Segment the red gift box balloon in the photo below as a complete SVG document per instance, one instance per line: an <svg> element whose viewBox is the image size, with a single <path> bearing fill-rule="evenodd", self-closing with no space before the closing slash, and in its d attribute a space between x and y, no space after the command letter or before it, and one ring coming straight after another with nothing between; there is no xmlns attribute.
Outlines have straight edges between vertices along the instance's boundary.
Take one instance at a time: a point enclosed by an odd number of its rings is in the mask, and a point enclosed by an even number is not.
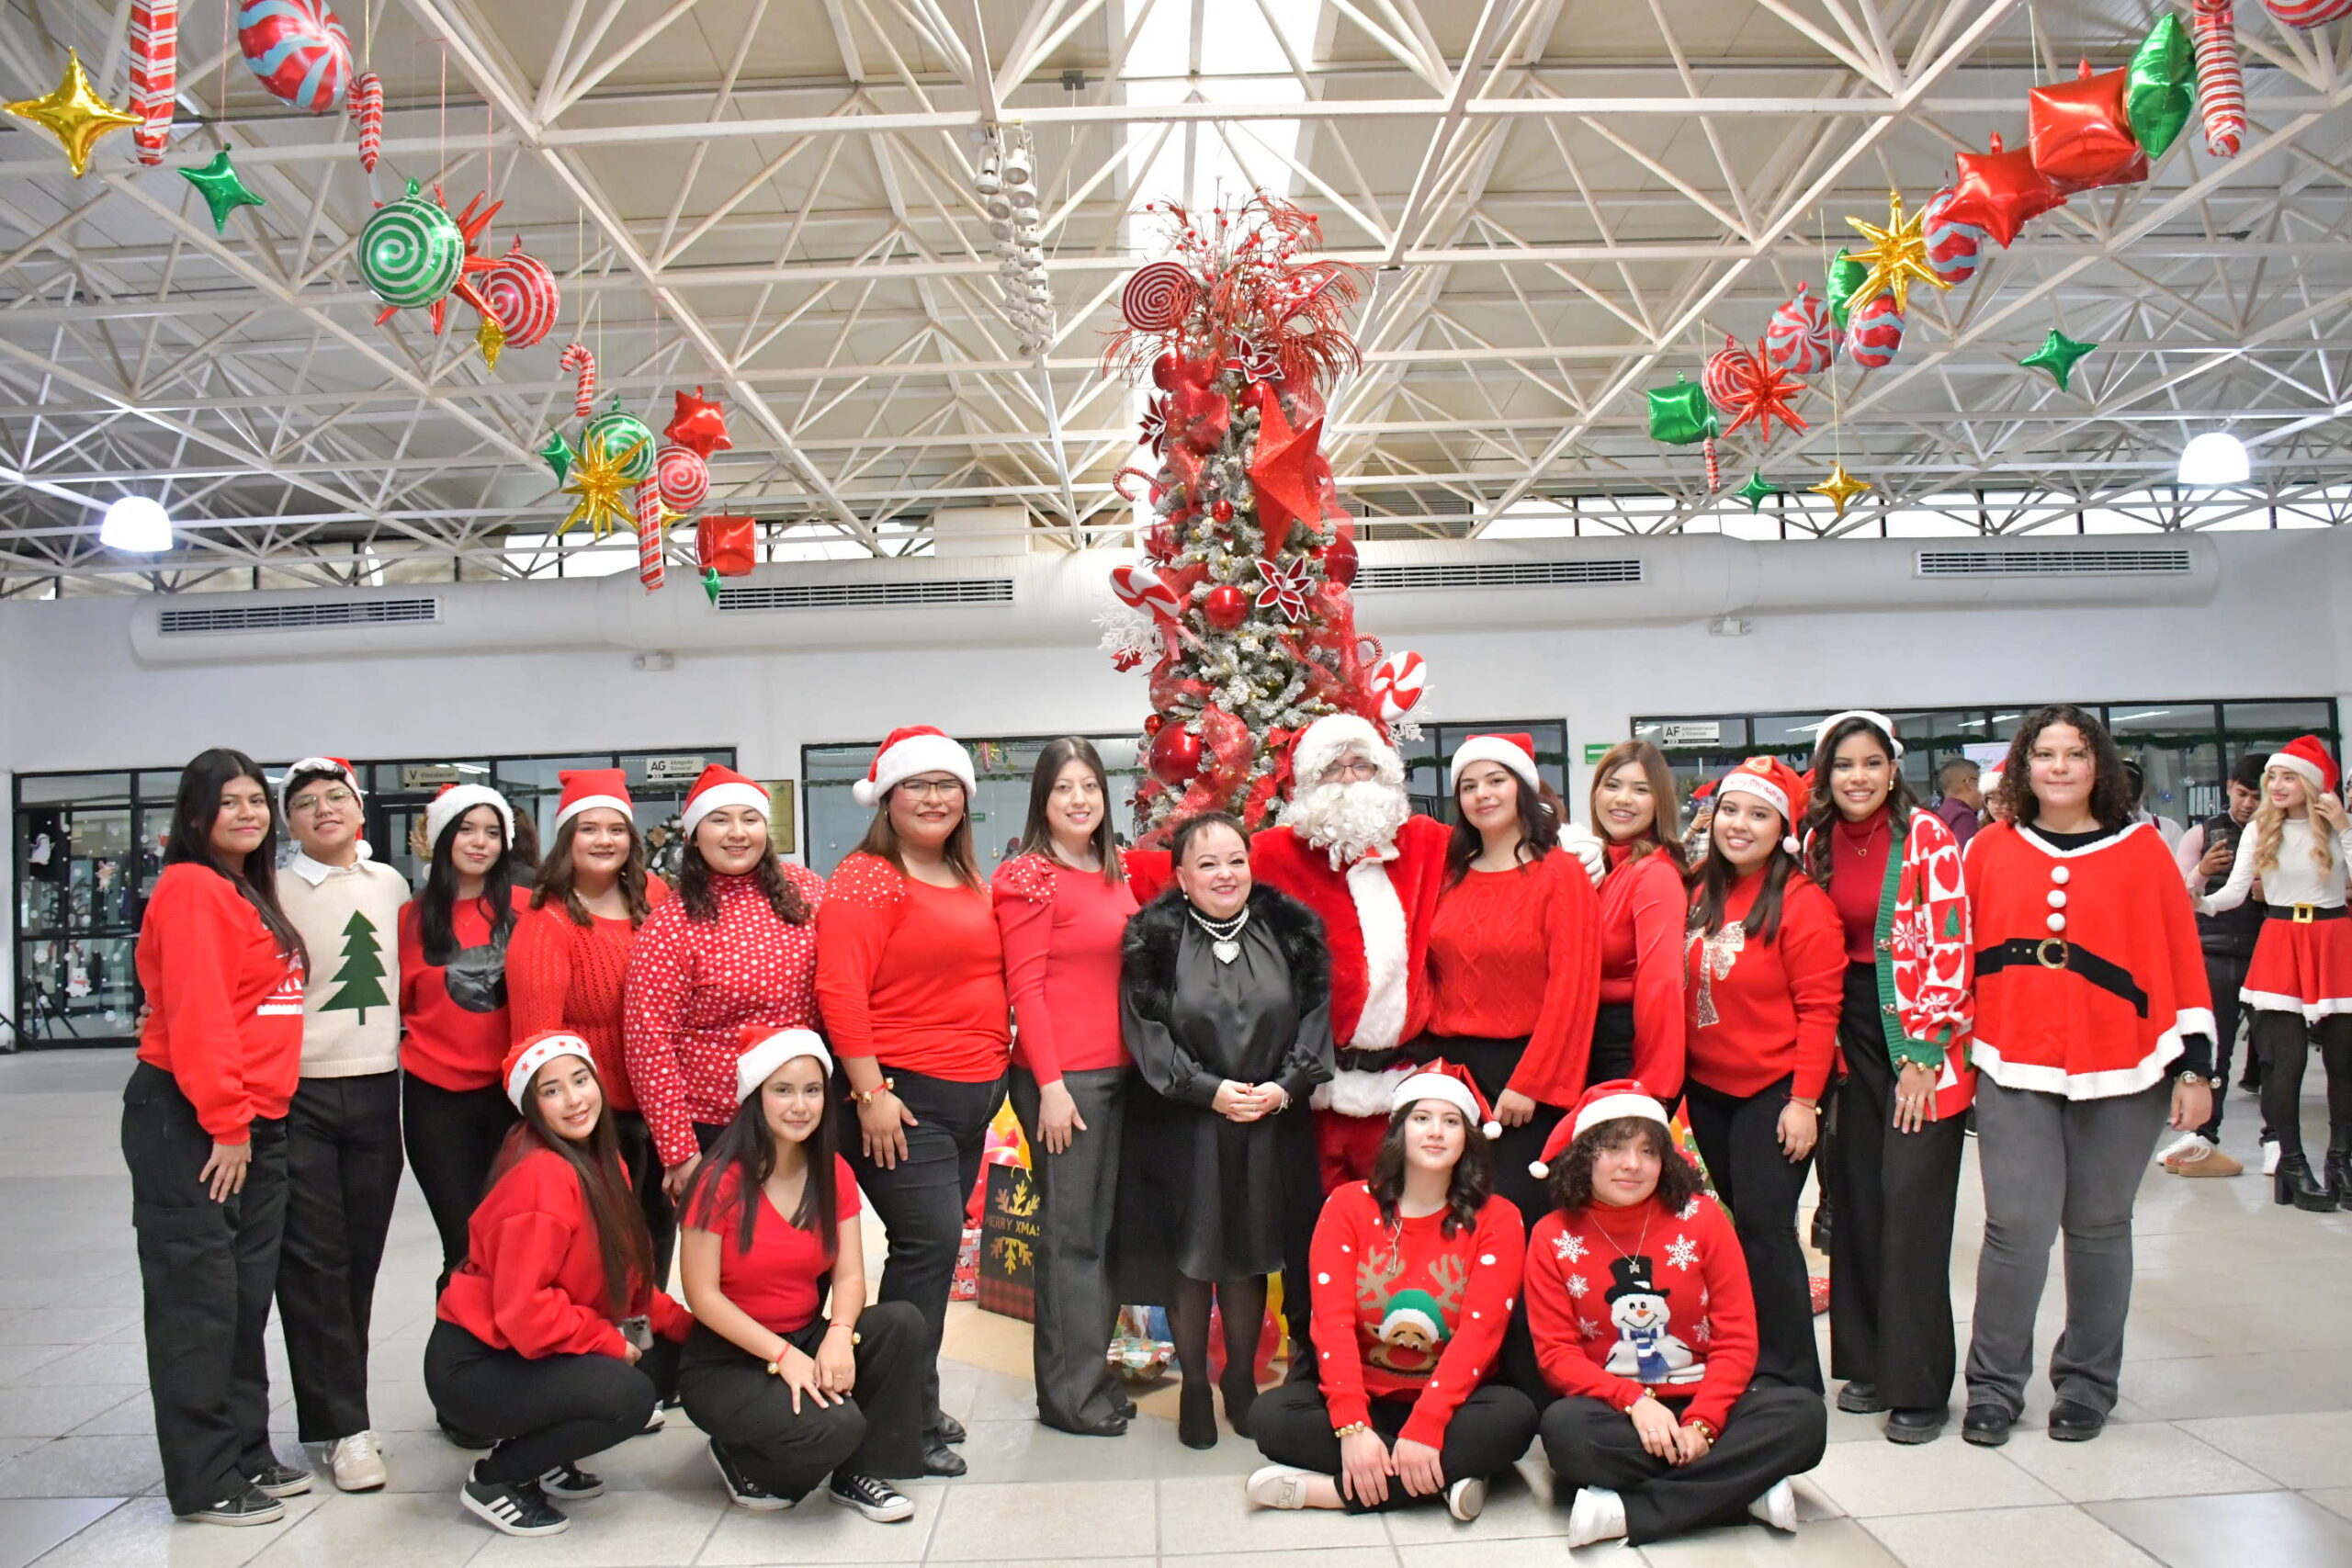
<svg viewBox="0 0 2352 1568"><path fill-rule="evenodd" d="M2126 69L2094 74L2086 59L2076 80L2033 88L2029 95L2030 146L2033 164L2062 193L2146 179L2148 171L2145 156L2130 128L2127 96L2130 73Z"/></svg>
<svg viewBox="0 0 2352 1568"><path fill-rule="evenodd" d="M720 577L738 577L751 574L755 564L756 522L753 517L707 513L697 521L695 539L698 563L705 570L715 570Z"/></svg>

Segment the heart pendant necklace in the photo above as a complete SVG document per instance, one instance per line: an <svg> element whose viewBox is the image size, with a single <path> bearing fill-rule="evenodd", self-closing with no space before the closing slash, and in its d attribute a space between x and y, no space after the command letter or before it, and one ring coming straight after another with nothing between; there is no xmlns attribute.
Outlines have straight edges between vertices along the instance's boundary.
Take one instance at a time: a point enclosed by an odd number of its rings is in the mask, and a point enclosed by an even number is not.
<svg viewBox="0 0 2352 1568"><path fill-rule="evenodd" d="M1211 939L1211 952L1221 964L1230 964L1237 960L1240 953L1239 935L1250 922L1250 911L1246 906L1238 915L1227 921L1211 921L1195 908L1191 910L1192 918Z"/></svg>

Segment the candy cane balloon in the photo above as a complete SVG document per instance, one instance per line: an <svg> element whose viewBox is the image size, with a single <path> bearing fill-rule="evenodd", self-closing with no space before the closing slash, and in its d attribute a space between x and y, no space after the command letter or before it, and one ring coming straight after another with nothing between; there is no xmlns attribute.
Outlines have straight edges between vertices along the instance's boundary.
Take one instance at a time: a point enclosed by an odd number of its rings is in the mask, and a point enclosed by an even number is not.
<svg viewBox="0 0 2352 1568"><path fill-rule="evenodd" d="M2246 128L2242 72L2234 35L2233 6L2230 0L2195 0L2192 24L2199 96L2208 152L2222 158L2234 157L2240 150Z"/></svg>
<svg viewBox="0 0 2352 1568"><path fill-rule="evenodd" d="M639 574L641 584L647 592L657 592L665 580L665 523L668 514L656 479L649 479L639 483L634 490L634 514L639 548Z"/></svg>
<svg viewBox="0 0 2352 1568"><path fill-rule="evenodd" d="M348 98L349 111L357 127L359 157L365 171L373 173L379 158L382 140L383 96L380 78L372 71L358 76L353 83Z"/></svg>
<svg viewBox="0 0 2352 1568"><path fill-rule="evenodd" d="M594 355L584 344L575 342L566 345L559 357L560 369L576 371L578 376L575 396L575 412L578 418L586 419L592 415L596 384L596 370Z"/></svg>
<svg viewBox="0 0 2352 1568"><path fill-rule="evenodd" d="M2274 17L2286 26L2302 30L2312 29L2352 14L2352 0L2265 0L2266 6Z"/></svg>
<svg viewBox="0 0 2352 1568"><path fill-rule="evenodd" d="M176 62L176 0L134 0L130 23L130 61L131 110L145 121L132 130L141 164L157 166L162 161L175 113Z"/></svg>

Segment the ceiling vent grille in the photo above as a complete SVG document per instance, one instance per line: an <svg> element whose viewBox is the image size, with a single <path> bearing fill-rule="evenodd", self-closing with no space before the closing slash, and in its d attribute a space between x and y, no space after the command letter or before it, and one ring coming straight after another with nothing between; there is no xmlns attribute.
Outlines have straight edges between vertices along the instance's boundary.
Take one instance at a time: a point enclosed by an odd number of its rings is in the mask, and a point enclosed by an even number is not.
<svg viewBox="0 0 2352 1568"><path fill-rule="evenodd" d="M1645 581L1645 561L1635 558L1538 562L1494 562L1462 564L1365 566L1360 571L1353 587L1360 592L1635 584Z"/></svg>
<svg viewBox="0 0 2352 1568"><path fill-rule="evenodd" d="M438 623L441 603L434 596L365 599L332 603L162 609L159 615L159 635L180 636L231 633L287 632L309 629Z"/></svg>
<svg viewBox="0 0 2352 1568"><path fill-rule="evenodd" d="M1014 602L1013 579L1008 578L906 580L879 582L814 583L721 587L717 604L721 612L752 612L930 606L948 604L1010 604Z"/></svg>
<svg viewBox="0 0 2352 1568"><path fill-rule="evenodd" d="M1917 552L1917 575L1921 578L2119 575L2122 576L2188 575L2194 570L2189 549L2173 547L2140 548L2127 547L2078 549L1924 549Z"/></svg>

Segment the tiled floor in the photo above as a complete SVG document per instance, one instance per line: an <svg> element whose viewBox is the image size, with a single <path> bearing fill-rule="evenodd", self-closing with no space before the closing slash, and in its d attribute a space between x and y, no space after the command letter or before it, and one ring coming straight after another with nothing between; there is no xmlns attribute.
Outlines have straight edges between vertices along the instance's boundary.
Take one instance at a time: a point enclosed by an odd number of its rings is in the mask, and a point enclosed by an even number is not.
<svg viewBox="0 0 2352 1568"><path fill-rule="evenodd" d="M694 1432L683 1422L597 1461L613 1493L576 1507L571 1532L542 1542L504 1540L459 1511L451 1494L467 1460L434 1433L417 1376L435 1262L429 1227L413 1191L401 1209L379 1298L375 1415L390 1443L390 1490L359 1497L322 1491L292 1502L285 1524L241 1531L174 1524L157 1495L127 1191L117 1147L117 1095L129 1058L113 1053L0 1057L0 1568L453 1568L1046 1562L1233 1568L1510 1568L1562 1562L1563 1518L1540 1463L1527 1462L1472 1527L1425 1510L1374 1518L1246 1512L1238 1490L1255 1451L1231 1438L1205 1455L1178 1446L1170 1422L1148 1415L1121 1441L1067 1438L1035 1425L1023 1380L974 1363L1018 1367L1002 1319L960 1322L950 1345L968 1358L944 1369L951 1406L970 1427L968 1479L912 1484L916 1519L883 1528L831 1506L758 1516L729 1508ZM2151 1171L2139 1210L2139 1286L2120 1420L2095 1444L2061 1447L2032 1428L1995 1452L1947 1438L1919 1450L1885 1445L1871 1420L1833 1415L1828 1459L1800 1484L1806 1522L1793 1540L1747 1527L1635 1552L1613 1546L1578 1554L1598 1562L1702 1568L1750 1563L1978 1568L1983 1563L2293 1568L2352 1564L2352 1222L2273 1208L2256 1177L2191 1183ZM1969 1175L1955 1296L1966 1307L1978 1224ZM2233 1096L2228 1144L2250 1158L2250 1102ZM2028 1419L2037 1429L2049 1403L2042 1385Z"/></svg>

